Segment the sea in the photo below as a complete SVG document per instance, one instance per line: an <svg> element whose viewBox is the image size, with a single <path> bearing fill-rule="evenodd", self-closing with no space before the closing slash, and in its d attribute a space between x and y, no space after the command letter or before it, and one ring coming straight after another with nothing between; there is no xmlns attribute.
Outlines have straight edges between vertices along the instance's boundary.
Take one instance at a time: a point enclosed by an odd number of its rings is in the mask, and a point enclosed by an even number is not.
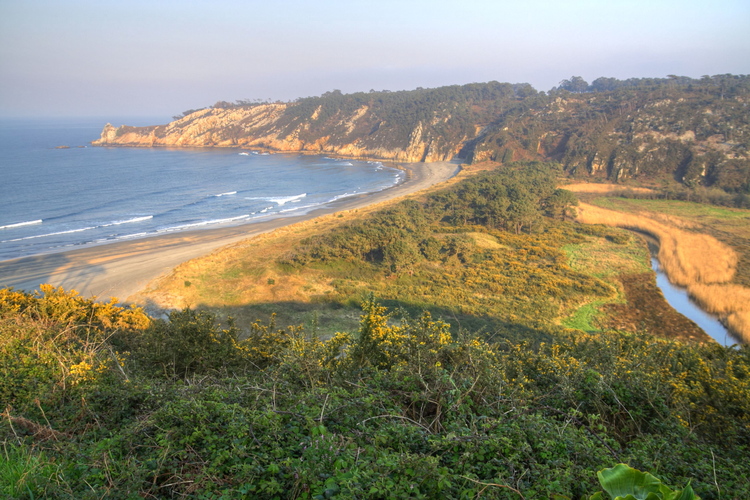
<svg viewBox="0 0 750 500"><path fill-rule="evenodd" d="M375 161L364 161L298 154L268 154L235 148L157 148L91 147L90 142L98 138L105 123L141 126L165 123L170 120L145 118L0 119L0 261L176 232L250 223L257 220L303 214L344 198L389 189L404 179L404 172Z"/></svg>

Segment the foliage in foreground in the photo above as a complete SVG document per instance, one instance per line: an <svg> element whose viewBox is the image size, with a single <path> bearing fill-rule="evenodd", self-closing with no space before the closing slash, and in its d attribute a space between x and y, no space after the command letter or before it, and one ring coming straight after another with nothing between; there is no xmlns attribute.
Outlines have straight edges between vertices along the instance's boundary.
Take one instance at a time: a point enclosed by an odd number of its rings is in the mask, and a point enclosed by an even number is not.
<svg viewBox="0 0 750 500"><path fill-rule="evenodd" d="M1 427L2 495L12 498L509 498L582 498L600 489L595 472L621 462L652 473L669 488L688 483L701 498L748 498L750 486L745 470L750 442L750 350L684 344L650 337L612 332L592 336L577 331L557 332L544 344L503 340L493 344L466 332L451 336L448 325L429 316L397 318L371 298L364 301L360 330L322 341L298 328L280 330L273 325L255 324L248 339L239 339L234 328L215 326L211 315L190 310L173 312L169 321L148 319L138 309L109 308L110 316L89 314L97 308L72 293L49 287L34 295L0 289L0 386L5 407Z"/></svg>
<svg viewBox="0 0 750 500"><path fill-rule="evenodd" d="M631 468L624 464L619 464L613 468L601 470L597 474L604 490L615 500L691 500L698 499L689 484L683 490L672 490L653 475ZM603 492L598 492L591 496L589 500L600 500L604 499Z"/></svg>

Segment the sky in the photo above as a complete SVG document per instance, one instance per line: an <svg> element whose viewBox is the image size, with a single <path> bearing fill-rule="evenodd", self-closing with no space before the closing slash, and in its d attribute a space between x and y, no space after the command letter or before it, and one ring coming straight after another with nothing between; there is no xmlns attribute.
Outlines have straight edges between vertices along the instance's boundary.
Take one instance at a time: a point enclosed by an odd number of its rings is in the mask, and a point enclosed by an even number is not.
<svg viewBox="0 0 750 500"><path fill-rule="evenodd" d="M750 0L439 0L131 0L0 0L0 117L171 116L222 101L266 99L288 101L337 89L345 93L374 90L403 90L490 81L531 84L538 90L548 90L570 76L580 76L590 82L601 76L621 78L712 75L717 74L750 74Z"/></svg>

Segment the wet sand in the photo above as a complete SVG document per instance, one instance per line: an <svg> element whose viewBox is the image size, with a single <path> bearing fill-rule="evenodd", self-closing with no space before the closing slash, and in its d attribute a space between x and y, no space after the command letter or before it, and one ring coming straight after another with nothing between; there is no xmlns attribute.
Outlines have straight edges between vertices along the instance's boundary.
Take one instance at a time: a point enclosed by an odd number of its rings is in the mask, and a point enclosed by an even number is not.
<svg viewBox="0 0 750 500"><path fill-rule="evenodd" d="M28 291L37 290L40 284L49 284L75 290L85 297L107 301L112 297L124 300L145 288L153 280L169 272L180 263L208 254L222 247L275 229L336 212L357 209L395 199L417 192L449 179L457 173L460 164L453 162L437 162L431 163L402 165L407 172L405 181L387 190L343 199L303 215L271 218L236 226L176 233L83 248L64 252L34 256L0 262L0 288L7 287Z"/></svg>

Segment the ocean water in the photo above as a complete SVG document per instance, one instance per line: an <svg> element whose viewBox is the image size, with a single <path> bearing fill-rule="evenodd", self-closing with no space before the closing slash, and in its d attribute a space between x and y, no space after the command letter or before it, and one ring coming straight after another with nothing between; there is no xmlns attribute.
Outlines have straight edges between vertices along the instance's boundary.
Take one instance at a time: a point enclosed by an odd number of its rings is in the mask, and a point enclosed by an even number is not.
<svg viewBox="0 0 750 500"><path fill-rule="evenodd" d="M190 149L90 147L90 141L97 139L105 123L140 125L162 123L166 120L129 118L124 120L98 119L0 120L0 260L68 250L83 246L101 244L174 232L241 224L264 218L298 215L345 197L389 188L403 180L403 172L380 163L295 154L257 154L239 149L211 148Z"/></svg>

